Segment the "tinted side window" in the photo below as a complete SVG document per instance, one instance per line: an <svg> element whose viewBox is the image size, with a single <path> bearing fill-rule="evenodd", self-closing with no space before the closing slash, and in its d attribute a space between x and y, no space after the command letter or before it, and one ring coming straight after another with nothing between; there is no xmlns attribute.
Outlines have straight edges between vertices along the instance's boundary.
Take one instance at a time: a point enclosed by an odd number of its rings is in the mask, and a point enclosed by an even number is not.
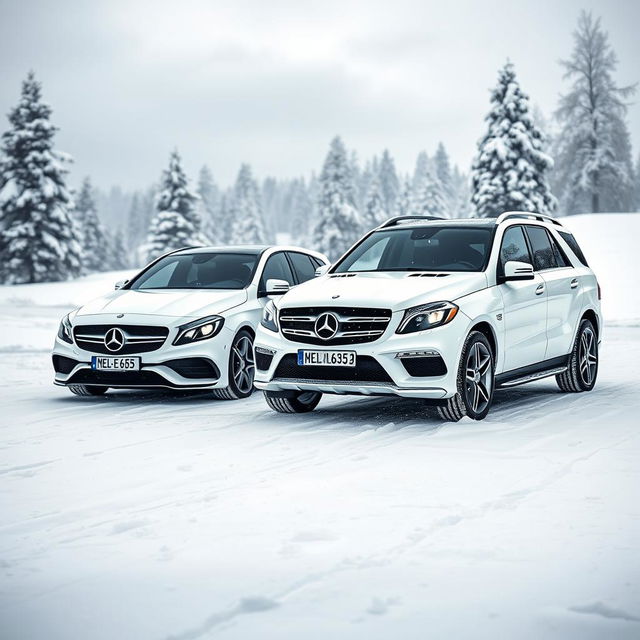
<svg viewBox="0 0 640 640"><path fill-rule="evenodd" d="M507 261L517 261L532 264L531 258L522 227L518 226L514 226L507 229L503 237L500 255L499 273L504 274L504 266Z"/></svg>
<svg viewBox="0 0 640 640"><path fill-rule="evenodd" d="M265 290L267 279L277 279L286 280L289 284L293 285L295 281L288 262L284 253L280 252L269 257L264 268L260 283L260 289Z"/></svg>
<svg viewBox="0 0 640 640"><path fill-rule="evenodd" d="M526 228L532 250L534 263L534 268L539 271L557 267L556 259L546 230L542 227L527 226Z"/></svg>
<svg viewBox="0 0 640 640"><path fill-rule="evenodd" d="M288 254L291 261L299 283L305 282L315 277L315 266L308 255L295 252L291 252Z"/></svg>
<svg viewBox="0 0 640 640"><path fill-rule="evenodd" d="M549 233L549 237L551 242L552 248L556 262L558 267L570 267L572 266L570 262L556 240L553 235Z"/></svg>
<svg viewBox="0 0 640 640"><path fill-rule="evenodd" d="M562 238L568 245L582 264L588 267L588 264L584 255L574 236L570 232L559 231L559 233Z"/></svg>

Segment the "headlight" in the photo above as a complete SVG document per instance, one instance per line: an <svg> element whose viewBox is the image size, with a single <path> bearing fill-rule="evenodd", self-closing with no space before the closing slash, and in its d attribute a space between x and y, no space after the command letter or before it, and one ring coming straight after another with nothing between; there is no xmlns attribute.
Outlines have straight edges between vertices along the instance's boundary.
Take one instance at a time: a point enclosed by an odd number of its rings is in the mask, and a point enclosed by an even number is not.
<svg viewBox="0 0 640 640"><path fill-rule="evenodd" d="M72 328L71 323L69 318L70 314L66 314L63 318L60 323L57 335L59 339L69 344L73 344L72 332Z"/></svg>
<svg viewBox="0 0 640 640"><path fill-rule="evenodd" d="M267 329L273 332L278 332L277 317L277 310L273 301L269 301L264 308L261 321L261 325Z"/></svg>
<svg viewBox="0 0 640 640"><path fill-rule="evenodd" d="M414 307L406 310L403 318L396 332L402 334L410 333L429 329L446 324L452 320L456 315L458 311L458 306L451 302L442 301Z"/></svg>
<svg viewBox="0 0 640 640"><path fill-rule="evenodd" d="M213 315L189 323L178 327L178 334L172 345L182 345L211 338L219 333L224 323L224 317Z"/></svg>

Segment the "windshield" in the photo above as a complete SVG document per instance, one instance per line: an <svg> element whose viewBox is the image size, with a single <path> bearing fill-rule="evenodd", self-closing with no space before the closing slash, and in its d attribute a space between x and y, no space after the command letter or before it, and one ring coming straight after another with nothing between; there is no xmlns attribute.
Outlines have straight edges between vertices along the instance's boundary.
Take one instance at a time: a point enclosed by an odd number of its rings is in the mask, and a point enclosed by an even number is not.
<svg viewBox="0 0 640 640"><path fill-rule="evenodd" d="M492 230L488 228L429 226L420 228L402 228L383 230L373 233L351 251L335 268L334 273L372 271L481 271L485 268L492 240Z"/></svg>
<svg viewBox="0 0 640 640"><path fill-rule="evenodd" d="M135 290L162 289L221 289L238 290L247 287L253 276L259 256L255 254L227 253L212 253L202 253L171 255L162 259L145 271L130 284L128 288Z"/></svg>

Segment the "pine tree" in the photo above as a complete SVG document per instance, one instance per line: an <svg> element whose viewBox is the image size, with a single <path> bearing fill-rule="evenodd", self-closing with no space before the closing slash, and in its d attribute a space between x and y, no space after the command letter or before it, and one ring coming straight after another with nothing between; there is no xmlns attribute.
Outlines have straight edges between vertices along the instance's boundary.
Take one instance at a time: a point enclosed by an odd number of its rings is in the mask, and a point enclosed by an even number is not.
<svg viewBox="0 0 640 640"><path fill-rule="evenodd" d="M445 148L442 142L440 142L434 156L434 162L435 174L441 184L444 196L449 210L453 209L455 198L455 192L453 182L449 157Z"/></svg>
<svg viewBox="0 0 640 640"><path fill-rule="evenodd" d="M363 216L363 224L365 232L376 227L389 217L386 212L383 197L380 181L376 177L370 184L369 191L365 205Z"/></svg>
<svg viewBox="0 0 640 640"><path fill-rule="evenodd" d="M602 199L606 190L610 193L628 192L631 187L631 163L629 138L625 119L627 110L626 99L635 92L635 86L618 87L613 78L618 61L601 26L600 19L593 20L592 14L582 11L574 37L574 49L570 59L562 62L566 78L573 83L569 92L562 97L556 114L561 126L557 142L557 182L562 188L562 203L568 213L578 212L587 207L592 212L600 212L605 204Z"/></svg>
<svg viewBox="0 0 640 640"><path fill-rule="evenodd" d="M172 151L169 166L163 173L160 191L156 204L157 213L151 222L147 245L148 259L152 260L166 252L183 247L200 244L200 235L194 223L196 218L195 209L196 196L189 190L187 178L182 168L180 156L177 151Z"/></svg>
<svg viewBox="0 0 640 640"><path fill-rule="evenodd" d="M313 207L313 203L303 177L293 183L296 185L291 205L291 223L289 229L292 239L300 244L305 244L309 235L309 225L311 218Z"/></svg>
<svg viewBox="0 0 640 640"><path fill-rule="evenodd" d="M412 215L413 203L413 194L411 181L407 178L404 183L402 190L396 202L396 206L395 215L401 216Z"/></svg>
<svg viewBox="0 0 640 640"><path fill-rule="evenodd" d="M126 246L122 227L118 227L115 233L110 239L110 256L109 265L112 270L122 270L130 267L129 254Z"/></svg>
<svg viewBox="0 0 640 640"><path fill-rule="evenodd" d="M634 203L633 210L640 213L640 155L639 153L635 167L634 176Z"/></svg>
<svg viewBox="0 0 640 640"><path fill-rule="evenodd" d="M472 167L472 204L476 217L494 217L505 211L532 211L542 213L550 213L556 208L556 201L549 188L547 173L553 165L551 158L543 150L545 141L542 133L534 123L531 115L528 96L521 90L512 64L508 62L499 72L498 84L491 94L491 109L486 118L488 130L478 144L478 152Z"/></svg>
<svg viewBox="0 0 640 640"><path fill-rule="evenodd" d="M70 212L72 201L65 183L66 169L62 166L69 157L53 149L53 140L56 129L50 122L51 108L41 100L41 86L31 71L23 83L20 102L9 114L10 129L2 135L3 156L0 162L0 274L2 281L11 284L62 280L79 275L81 268L81 249L77 228Z"/></svg>
<svg viewBox="0 0 640 640"><path fill-rule="evenodd" d="M427 171L426 175L422 181L422 188L414 200L412 215L443 217L444 218L449 217L449 213L444 193L439 179L431 171Z"/></svg>
<svg viewBox="0 0 640 640"><path fill-rule="evenodd" d="M267 242L267 234L265 228L258 187L248 164L242 164L235 184L233 197L234 201L233 205L234 221L232 229L231 240L234 244L263 244Z"/></svg>
<svg viewBox="0 0 640 640"><path fill-rule="evenodd" d="M127 246L131 253L135 253L147 230L146 225L141 215L141 211L140 196L138 192L134 192L127 216Z"/></svg>
<svg viewBox="0 0 640 640"><path fill-rule="evenodd" d="M105 229L99 220L90 179L86 177L83 182L75 204L75 217L80 233L83 258L83 271L88 273L105 271L109 269L110 263L109 253L110 249Z"/></svg>
<svg viewBox="0 0 640 640"><path fill-rule="evenodd" d="M428 155L425 151L421 151L417 156L412 181L412 190L415 195L420 192L422 188L424 179L428 172L430 161Z"/></svg>
<svg viewBox="0 0 640 640"><path fill-rule="evenodd" d="M221 243L220 208L220 192L213 178L211 171L208 166L204 165L200 170L198 182L197 191L199 198L198 206L199 210L199 216L202 222L203 235L206 237L208 243L217 244Z"/></svg>
<svg viewBox="0 0 640 640"><path fill-rule="evenodd" d="M400 185L396 171L394 162L388 150L385 149L382 154L378 176L380 189L382 197L384 211L389 212L394 210L399 191L400 191Z"/></svg>
<svg viewBox="0 0 640 640"><path fill-rule="evenodd" d="M355 189L344 145L340 137L336 136L331 142L330 149L324 163L320 179L320 193L318 202L317 221L313 231L313 245L320 251L324 253L332 260L338 257L360 237L362 230L362 222L359 214L355 206Z"/></svg>

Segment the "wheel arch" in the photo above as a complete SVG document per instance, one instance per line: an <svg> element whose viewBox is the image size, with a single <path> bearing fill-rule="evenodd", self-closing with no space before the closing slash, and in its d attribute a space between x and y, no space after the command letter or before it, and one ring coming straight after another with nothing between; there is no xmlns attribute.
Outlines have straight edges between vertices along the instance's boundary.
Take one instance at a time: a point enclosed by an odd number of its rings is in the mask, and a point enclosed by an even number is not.
<svg viewBox="0 0 640 640"><path fill-rule="evenodd" d="M592 309L588 309L582 314L579 325L585 319L590 321L593 325L595 329L596 333L596 338L600 338L600 330L599 319L597 313Z"/></svg>
<svg viewBox="0 0 640 640"><path fill-rule="evenodd" d="M493 326L488 321L482 321L475 323L469 330L469 334L473 331L477 331L483 334L487 339L493 352L494 360L497 364L498 356L498 340Z"/></svg>

